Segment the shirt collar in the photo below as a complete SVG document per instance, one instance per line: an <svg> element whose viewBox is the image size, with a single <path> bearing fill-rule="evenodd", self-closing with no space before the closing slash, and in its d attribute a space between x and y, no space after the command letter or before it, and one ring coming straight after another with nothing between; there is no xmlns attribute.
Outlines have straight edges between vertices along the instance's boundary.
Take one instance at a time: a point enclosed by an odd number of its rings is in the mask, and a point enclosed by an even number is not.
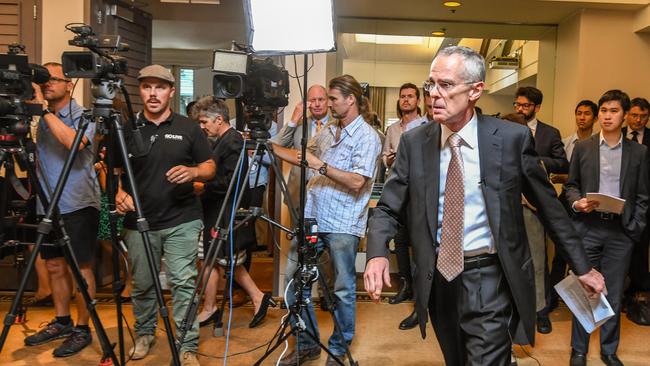
<svg viewBox="0 0 650 366"><path fill-rule="evenodd" d="M471 149L473 149L478 146L477 127L478 121L476 112L474 112L473 115L467 124L459 131L457 133L462 139L464 142L463 144ZM441 150L444 149L448 139L454 132L447 127L443 124L441 124Z"/></svg>
<svg viewBox="0 0 650 366"><path fill-rule="evenodd" d="M604 144L609 147L603 136L602 129L599 133L599 145L601 146ZM616 148L622 144L623 135L621 132L618 142L612 147L611 147L612 149Z"/></svg>
<svg viewBox="0 0 650 366"><path fill-rule="evenodd" d="M348 135L352 136L359 128L362 124L362 123L366 123L362 115L358 115L353 121L344 128L343 127L342 132L344 132ZM332 122L328 124L329 128L332 133L332 134L336 135L336 128L338 127L336 122L332 121Z"/></svg>
<svg viewBox="0 0 650 366"><path fill-rule="evenodd" d="M536 130L538 123L538 121L535 116L533 119L527 122L527 126L532 130Z"/></svg>
<svg viewBox="0 0 650 366"><path fill-rule="evenodd" d="M65 107L58 111L58 115L62 118L66 118L70 115L70 111L74 112L77 109L81 107L78 105L74 99L71 99L69 103L65 105Z"/></svg>
<svg viewBox="0 0 650 366"><path fill-rule="evenodd" d="M138 119L142 122L146 123L155 124L151 121L150 121L145 117L143 112L140 112L138 115ZM170 123L172 122L175 116L175 114L172 109L171 112L167 119L166 119L158 125L169 122Z"/></svg>

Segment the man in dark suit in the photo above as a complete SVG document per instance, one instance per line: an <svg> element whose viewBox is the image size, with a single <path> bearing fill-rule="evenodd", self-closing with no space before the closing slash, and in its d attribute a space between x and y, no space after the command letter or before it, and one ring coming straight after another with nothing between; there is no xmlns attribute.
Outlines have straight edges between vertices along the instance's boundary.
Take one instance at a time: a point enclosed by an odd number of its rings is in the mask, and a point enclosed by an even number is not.
<svg viewBox="0 0 650 366"><path fill-rule="evenodd" d="M522 216L521 193L538 208L549 231L566 255L585 287L596 294L604 288L602 275L591 268L581 243L545 174L534 150L530 131L525 127L475 113L474 107L484 89L485 66L483 57L467 47L449 47L439 51L432 63L429 78L425 85L432 98L434 122L403 133L393 169L370 221L367 251L368 260L364 277L365 288L376 302L380 299L383 284L390 285L387 244L407 217L416 268L415 279L416 305L421 333L424 338L428 310L447 365L509 365L511 352L511 339L515 331L520 331L533 344L535 317L533 270Z"/></svg>
<svg viewBox="0 0 650 366"><path fill-rule="evenodd" d="M518 88L515 95L515 100L513 104L516 112L525 118L534 138L535 150L543 162L548 174L564 174L568 173L569 164L567 159L566 154L559 130L549 125L537 120L536 116L539 112L543 101L543 94L539 89L529 86ZM552 325L549 316L551 309L551 290L548 260L546 253L546 246L539 248L535 248L537 252L543 252L544 258L544 297L545 307L541 310L537 312L537 330L541 333L546 334L552 332ZM541 238L537 242L542 243L546 243L545 239Z"/></svg>
<svg viewBox="0 0 650 366"><path fill-rule="evenodd" d="M639 241L645 228L648 196L648 165L646 159L647 148L623 138L621 128L624 118L630 107L630 101L627 95L619 90L610 90L603 95L598 102L599 110L598 118L602 132L576 145L571 162L569 177L564 189L568 203L575 212L574 221L576 229L583 238L583 243L591 264L602 271L608 292L606 296L615 315L600 327L601 358L606 365L613 366L623 365L616 355L620 336L620 313L624 282L626 276L635 242ZM574 317L572 329L572 347L571 366L586 366L586 356L589 344L589 335ZM622 212L596 212L600 202L586 198L588 192L597 192L621 198L625 200Z"/></svg>
<svg viewBox="0 0 650 366"><path fill-rule="evenodd" d="M650 232L647 227L640 240L635 245L629 270L630 284L627 290L627 299L630 301L635 291L646 291L650 290L650 278L648 258L648 251L650 240ZM643 144L650 149L650 129L646 127L650 117L650 103L644 98L634 98L631 102L630 110L626 116L626 121L627 127L623 127L622 132L627 139Z"/></svg>

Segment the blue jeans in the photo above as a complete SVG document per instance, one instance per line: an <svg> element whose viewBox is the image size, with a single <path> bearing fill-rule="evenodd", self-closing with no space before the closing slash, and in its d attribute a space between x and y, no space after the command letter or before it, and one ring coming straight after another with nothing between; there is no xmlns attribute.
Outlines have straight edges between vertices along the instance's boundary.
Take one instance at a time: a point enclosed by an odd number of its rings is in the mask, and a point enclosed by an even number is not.
<svg viewBox="0 0 650 366"><path fill-rule="evenodd" d="M334 314L343 334L344 340L340 338L335 329L328 342L328 349L334 354L339 356L344 354L354 335L355 329L356 295L356 279L355 260L360 238L351 234L335 233L319 233L319 237L316 247L319 258L324 250L328 251L334 275L334 299L336 306ZM308 331L313 333L316 338L321 339L312 302L310 300L306 309L301 312L301 317L305 323ZM297 260L296 241L293 240L287 267L287 282L291 279L297 267ZM304 332L300 332L297 341L297 348L302 349L313 348L319 345ZM291 307L296 301L293 281L287 291L287 302ZM304 299L311 300L311 286L306 286L303 292ZM291 318L291 323L295 328L295 319ZM313 320L313 330L311 323L309 319Z"/></svg>

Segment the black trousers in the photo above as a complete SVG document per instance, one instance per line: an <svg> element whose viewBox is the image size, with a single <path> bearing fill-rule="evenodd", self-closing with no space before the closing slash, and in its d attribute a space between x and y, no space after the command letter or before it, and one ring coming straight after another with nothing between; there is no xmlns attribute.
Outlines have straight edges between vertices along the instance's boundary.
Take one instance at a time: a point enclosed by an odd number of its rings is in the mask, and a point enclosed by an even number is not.
<svg viewBox="0 0 650 366"><path fill-rule="evenodd" d="M485 267L466 270L450 283L436 270L429 300L429 311L435 333L443 353L446 365L450 366L509 365L512 345L511 336L515 332L512 328L513 310L512 299L506 279L498 263Z"/></svg>
<svg viewBox="0 0 650 366"><path fill-rule="evenodd" d="M650 272L649 270L648 255L650 240L650 230L646 230L640 242L635 243L629 272L630 280L630 284L628 291L631 293L638 291L650 291Z"/></svg>
<svg viewBox="0 0 650 366"><path fill-rule="evenodd" d="M625 278L628 270L634 245L633 241L624 233L619 219L608 221L600 219L597 214L580 216L574 223L578 232L582 237L586 252L592 265L603 274L608 292L606 296L614 312L616 314L600 327L601 354L616 354L620 338L620 312ZM573 349L580 353L587 354L589 345L589 335L574 316L573 320L571 344Z"/></svg>

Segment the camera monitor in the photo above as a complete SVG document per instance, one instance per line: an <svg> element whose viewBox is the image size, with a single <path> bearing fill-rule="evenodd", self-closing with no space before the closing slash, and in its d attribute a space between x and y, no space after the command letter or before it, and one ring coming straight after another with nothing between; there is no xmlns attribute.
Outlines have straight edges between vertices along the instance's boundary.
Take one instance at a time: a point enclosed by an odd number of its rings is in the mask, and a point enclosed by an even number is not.
<svg viewBox="0 0 650 366"><path fill-rule="evenodd" d="M251 47L253 53L260 55L295 54L314 53L336 51L334 21L333 0L244 0L244 11L247 21L249 39L248 43Z"/></svg>

